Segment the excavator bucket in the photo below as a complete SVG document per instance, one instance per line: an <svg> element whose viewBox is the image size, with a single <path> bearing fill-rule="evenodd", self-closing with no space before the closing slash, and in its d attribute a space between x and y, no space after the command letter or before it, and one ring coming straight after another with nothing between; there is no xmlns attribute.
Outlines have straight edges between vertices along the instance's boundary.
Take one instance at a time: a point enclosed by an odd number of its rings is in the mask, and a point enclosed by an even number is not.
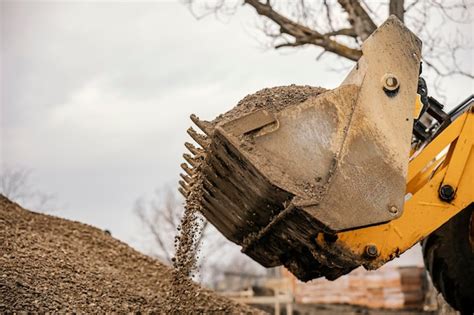
<svg viewBox="0 0 474 315"><path fill-rule="evenodd" d="M391 17L363 43L361 58L340 86L333 90L305 87L295 87L266 89L245 99L233 109L210 122L203 121L192 115L192 120L204 134L198 133L191 128L187 131L200 147L186 144L191 153L183 155L188 163L182 165L187 175L182 175L181 192L186 196L198 185L202 191L202 213L228 239L242 246L242 251L266 267L284 265L302 281L322 276L333 279L349 272L364 262L364 257L352 257L339 249L328 250L318 246L314 240L321 232L329 243L337 232L386 222L401 216L403 209L408 161L419 72L421 41L395 17Z"/></svg>

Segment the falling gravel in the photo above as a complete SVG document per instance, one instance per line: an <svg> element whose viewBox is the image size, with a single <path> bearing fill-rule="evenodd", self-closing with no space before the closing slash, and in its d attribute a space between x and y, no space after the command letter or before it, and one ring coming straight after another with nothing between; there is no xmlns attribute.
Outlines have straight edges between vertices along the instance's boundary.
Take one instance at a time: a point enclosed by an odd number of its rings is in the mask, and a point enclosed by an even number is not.
<svg viewBox="0 0 474 315"><path fill-rule="evenodd" d="M202 206L202 182L201 167L204 163L204 154L194 156L195 165L194 170L195 174L187 185L189 186L184 208L184 212L175 239L175 256L173 259L173 265L172 288L173 292L172 296L176 303L173 303L173 311L179 312L181 307L189 308L193 308L193 293L190 287L192 283L190 279L197 274L197 262L199 258L200 242L200 237L202 232L203 222L200 214Z"/></svg>
<svg viewBox="0 0 474 315"><path fill-rule="evenodd" d="M152 258L138 252L99 229L80 223L28 211L0 195L0 313L15 312L76 312L80 313L141 312L153 312L159 314L255 314L260 312L246 306L240 305L199 286L186 278L181 279L187 292L174 291L174 282L173 269Z"/></svg>

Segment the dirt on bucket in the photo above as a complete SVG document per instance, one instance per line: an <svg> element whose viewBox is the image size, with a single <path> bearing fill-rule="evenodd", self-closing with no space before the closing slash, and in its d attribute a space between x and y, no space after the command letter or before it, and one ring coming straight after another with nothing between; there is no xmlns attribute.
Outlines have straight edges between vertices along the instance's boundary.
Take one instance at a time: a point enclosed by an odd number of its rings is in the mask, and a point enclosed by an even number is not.
<svg viewBox="0 0 474 315"><path fill-rule="evenodd" d="M300 104L312 97L315 97L328 90L323 88L304 85L293 85L273 87L271 88L265 88L254 93L248 95L238 102L238 104L228 111L216 117L212 122L215 125L233 120L261 109L264 109L270 112L278 112L288 107Z"/></svg>

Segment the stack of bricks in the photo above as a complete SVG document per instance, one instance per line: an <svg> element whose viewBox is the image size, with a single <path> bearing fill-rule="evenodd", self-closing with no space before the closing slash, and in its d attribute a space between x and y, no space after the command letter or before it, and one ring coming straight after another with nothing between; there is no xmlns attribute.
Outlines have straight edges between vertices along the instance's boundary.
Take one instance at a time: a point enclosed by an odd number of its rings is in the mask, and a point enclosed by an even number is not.
<svg viewBox="0 0 474 315"><path fill-rule="evenodd" d="M404 267L398 267L386 266L374 271L367 271L360 268L334 281L330 281L323 279L318 279L305 283L295 281L293 287L293 292L296 303L311 304L348 304L380 309L419 309L423 306L425 291L424 282L425 276L425 272L423 268L418 266Z"/></svg>

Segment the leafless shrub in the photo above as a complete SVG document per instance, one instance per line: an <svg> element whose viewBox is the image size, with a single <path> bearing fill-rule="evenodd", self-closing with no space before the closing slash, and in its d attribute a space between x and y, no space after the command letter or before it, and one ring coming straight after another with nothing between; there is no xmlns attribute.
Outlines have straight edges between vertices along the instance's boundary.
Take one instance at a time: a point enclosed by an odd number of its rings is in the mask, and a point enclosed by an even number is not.
<svg viewBox="0 0 474 315"><path fill-rule="evenodd" d="M176 235L184 209L183 204L184 200L169 188L155 190L154 195L150 198L139 198L136 202L134 208L134 212L145 229L145 233L152 236L153 241L151 254L159 258L171 266L175 250L174 243ZM198 241L201 246L198 259L199 271L199 280L211 286L215 286L216 282L223 280L226 276L226 273L231 269L237 272L241 271L247 273L256 272L254 273L262 272L263 268L240 252L239 247L226 239L202 216L202 232ZM236 269L236 265L241 267Z"/></svg>
<svg viewBox="0 0 474 315"><path fill-rule="evenodd" d="M388 15L394 14L403 21L423 40L423 62L432 79L435 94L442 95L442 82L447 78L455 76L474 78L471 67L460 64L460 56L472 54L472 37L458 28L465 24L472 24L472 15L474 3L463 0L451 0L447 1L435 0L396 0L374 1L344 0L321 0L317 1L301 0L290 1L278 0L241 0L187 0L183 2L197 19L210 15L218 17L232 15L243 5L253 7L260 18L258 25L263 43L266 48L281 49L308 46L318 47L317 60L321 60L328 52L347 60L356 61L361 55L361 44Z"/></svg>
<svg viewBox="0 0 474 315"><path fill-rule="evenodd" d="M56 209L56 196L53 194L44 192L33 188L31 182L31 177L32 171L25 168L16 168L4 167L0 174L0 193L9 199L18 203L32 210L48 213L54 212Z"/></svg>

